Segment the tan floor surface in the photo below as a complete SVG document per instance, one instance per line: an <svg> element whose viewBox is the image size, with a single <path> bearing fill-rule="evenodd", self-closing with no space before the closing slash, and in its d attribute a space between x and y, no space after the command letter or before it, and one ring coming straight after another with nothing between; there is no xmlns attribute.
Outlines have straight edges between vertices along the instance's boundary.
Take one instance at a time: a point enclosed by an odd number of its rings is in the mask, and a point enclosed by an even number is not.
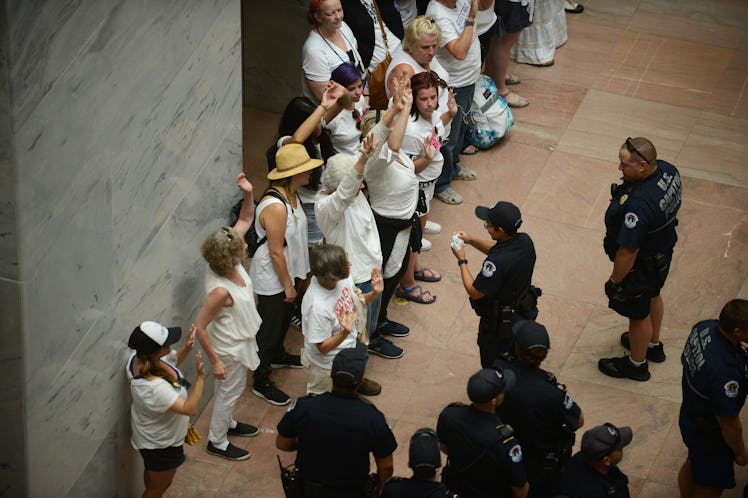
<svg viewBox="0 0 748 498"><path fill-rule="evenodd" d="M476 342L477 318L469 307L449 245L450 234L458 229L484 234L473 207L508 199L521 207L524 220L522 229L533 237L538 255L534 281L544 290L538 320L550 330L552 349L545 366L558 373L584 411L587 428L605 422L633 426L634 438L620 467L629 475L632 497L677 497L677 471L686 455L676 420L681 396L679 353L693 322L716 316L727 299L748 296L748 5L745 0L587 0L583 15L568 15L569 42L558 50L554 67L511 66L524 82L512 88L532 103L514 112L516 124L506 139L492 149L463 159L463 164L476 170L481 179L453 185L466 199L459 207L433 202L432 219L443 224L443 233L430 237L435 247L421 257L423 263L442 272L443 282L423 286L439 297L435 304L390 304L390 317L411 326L411 336L394 341L407 351L399 361L371 357L367 375L383 384L383 394L371 399L387 417L400 445L394 456L397 475L407 476L408 437L420 426L435 426L439 411L450 401L467 401L464 384L480 366ZM661 157L679 167L683 178L683 201L672 273L663 293L666 309L662 336L668 356L666 363L651 365L652 379L645 383L607 378L596 370L597 358L623 353L617 337L627 322L608 309L602 287L612 267L602 251L603 215L609 199L609 184L618 180L617 149L627 136L646 136L653 140ZM167 495L178 497L282 496L275 450L275 428L285 409L267 404L247 390L236 408L236 418L262 427L257 438L235 438L232 442L253 452L249 461L233 463L207 455L204 442L186 450L188 458ZM246 118L246 164L257 180L265 169L264 151L273 141L278 116L250 111ZM273 380L292 396L304 395L305 370L276 370ZM286 346L296 353L303 339L298 329L290 329ZM471 271L480 270L481 254L468 249ZM196 425L206 437L211 404ZM739 489L748 482L748 468L737 469ZM291 463L293 454L281 454L282 462ZM723 496L741 496L737 489Z"/></svg>

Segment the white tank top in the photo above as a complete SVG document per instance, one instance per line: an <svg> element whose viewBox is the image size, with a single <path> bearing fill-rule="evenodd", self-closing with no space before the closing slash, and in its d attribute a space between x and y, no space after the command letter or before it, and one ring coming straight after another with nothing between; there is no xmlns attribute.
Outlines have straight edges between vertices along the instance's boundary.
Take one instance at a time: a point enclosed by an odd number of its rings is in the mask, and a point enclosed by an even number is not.
<svg viewBox="0 0 748 498"><path fill-rule="evenodd" d="M285 205L287 213L285 236L286 244L283 249L288 271L292 279L298 278L305 279L310 269L308 246L307 219L301 201L297 197L297 206L294 210L289 204ZM284 284L276 273L269 255L268 243L264 242L257 250L252 260L250 275L256 293L260 295L274 295L284 291ZM255 228L260 239L266 235L265 231L259 222L259 218L262 212L269 204L284 203L275 197L268 197L257 205L255 216Z"/></svg>

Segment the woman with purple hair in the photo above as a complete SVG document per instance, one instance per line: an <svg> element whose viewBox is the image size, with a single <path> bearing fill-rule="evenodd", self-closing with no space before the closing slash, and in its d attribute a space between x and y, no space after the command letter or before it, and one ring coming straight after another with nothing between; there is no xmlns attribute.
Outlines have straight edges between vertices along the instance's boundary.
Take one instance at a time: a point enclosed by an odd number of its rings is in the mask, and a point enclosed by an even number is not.
<svg viewBox="0 0 748 498"><path fill-rule="evenodd" d="M350 98L350 103L333 119L328 123L323 123L324 127L329 131L332 144L337 153L344 153L356 155L360 146L360 121L366 109L363 94L363 86L361 73L357 67L348 63L340 64L332 73L331 79L345 88Z"/></svg>

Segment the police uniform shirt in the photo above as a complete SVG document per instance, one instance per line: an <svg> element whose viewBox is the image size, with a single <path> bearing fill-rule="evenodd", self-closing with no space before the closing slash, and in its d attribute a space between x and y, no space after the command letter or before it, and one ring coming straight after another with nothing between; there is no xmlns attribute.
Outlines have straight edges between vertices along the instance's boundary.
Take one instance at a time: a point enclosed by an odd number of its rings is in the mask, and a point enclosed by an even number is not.
<svg viewBox="0 0 748 498"><path fill-rule="evenodd" d="M714 416L732 417L738 415L743 407L748 389L748 361L743 350L729 342L720 332L717 320L706 320L696 324L689 335L681 357L683 368L682 388L683 392L683 410L690 419L703 418L710 422L715 421Z"/></svg>
<svg viewBox="0 0 748 498"><path fill-rule="evenodd" d="M505 396L504 402L498 407L497 412L501 419L513 427L528 457L541 458L544 451L556 451L563 435L561 431L564 424L574 432L578 427L581 409L573 400L570 394L564 392L550 382L543 371L516 361L510 362L499 358L496 363L500 368L513 370L516 375L516 385Z"/></svg>
<svg viewBox="0 0 748 498"><path fill-rule="evenodd" d="M461 498L458 494L452 492L445 487L443 483L430 481L422 481L411 478L409 479L394 477L382 487L381 498Z"/></svg>
<svg viewBox="0 0 748 498"><path fill-rule="evenodd" d="M517 233L514 237L502 242L498 242L490 249L479 273L474 280L473 286L487 297L482 298L495 299L503 306L515 305L529 288L531 281L536 258L534 245L530 237L524 233Z"/></svg>
<svg viewBox="0 0 748 498"><path fill-rule="evenodd" d="M558 494L572 498L629 498L628 477L616 466L610 469L607 475L599 473L585 462L580 452L572 457L567 466L559 488Z"/></svg>
<svg viewBox="0 0 748 498"><path fill-rule="evenodd" d="M638 248L643 256L660 250L671 251L676 242L677 214L681 204L681 180L678 170L668 162L658 160L656 171L642 181L620 185L613 193L611 201L605 215L606 234L604 244L606 254L613 260L619 247Z"/></svg>
<svg viewBox="0 0 748 498"><path fill-rule="evenodd" d="M310 481L338 486L358 486L369 477L369 453L373 453L377 459L391 455L397 447L397 442L382 413L370 402L362 400L358 396L335 393L325 393L317 396L307 396L299 398L290 406L277 426L278 434L289 438L298 437L296 464L300 476Z"/></svg>
<svg viewBox="0 0 748 498"><path fill-rule="evenodd" d="M502 439L501 430L505 427L498 416L478 410L471 406L456 404L446 407L439 415L437 426L438 440L447 447L450 470L459 484L454 486L447 482L452 490L473 498L496 498L511 495L510 487L521 487L527 482L526 471L520 442L513 435ZM456 472L469 466L464 473ZM479 458L486 448L489 449Z"/></svg>

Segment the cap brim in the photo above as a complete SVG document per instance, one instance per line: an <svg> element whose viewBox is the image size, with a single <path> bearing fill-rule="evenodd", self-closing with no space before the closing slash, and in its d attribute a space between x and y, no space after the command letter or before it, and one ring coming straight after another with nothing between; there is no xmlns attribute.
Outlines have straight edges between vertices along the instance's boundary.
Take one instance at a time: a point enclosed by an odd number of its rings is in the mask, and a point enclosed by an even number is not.
<svg viewBox="0 0 748 498"><path fill-rule="evenodd" d="M631 443L633 437L633 433L631 427L625 426L627 427L620 427L618 428L620 436L620 441L618 445L617 445L619 449L625 447Z"/></svg>
<svg viewBox="0 0 748 498"><path fill-rule="evenodd" d="M324 162L323 160L310 158L308 161L300 165L285 171L279 171L277 167L268 173L267 177L269 180L273 180L285 178L299 174L321 166Z"/></svg>
<svg viewBox="0 0 748 498"><path fill-rule="evenodd" d="M475 213L476 217L484 221L489 221L488 213L490 208L489 207L481 206L477 206L475 209Z"/></svg>
<svg viewBox="0 0 748 498"><path fill-rule="evenodd" d="M180 340L182 331L180 327L173 327L171 328L167 328L168 332L168 336L164 344L164 346L170 345L174 344Z"/></svg>
<svg viewBox="0 0 748 498"><path fill-rule="evenodd" d="M503 392L508 392L513 388L516 383L516 375L512 370L508 369L502 369L502 374L503 372L505 382L505 386Z"/></svg>

